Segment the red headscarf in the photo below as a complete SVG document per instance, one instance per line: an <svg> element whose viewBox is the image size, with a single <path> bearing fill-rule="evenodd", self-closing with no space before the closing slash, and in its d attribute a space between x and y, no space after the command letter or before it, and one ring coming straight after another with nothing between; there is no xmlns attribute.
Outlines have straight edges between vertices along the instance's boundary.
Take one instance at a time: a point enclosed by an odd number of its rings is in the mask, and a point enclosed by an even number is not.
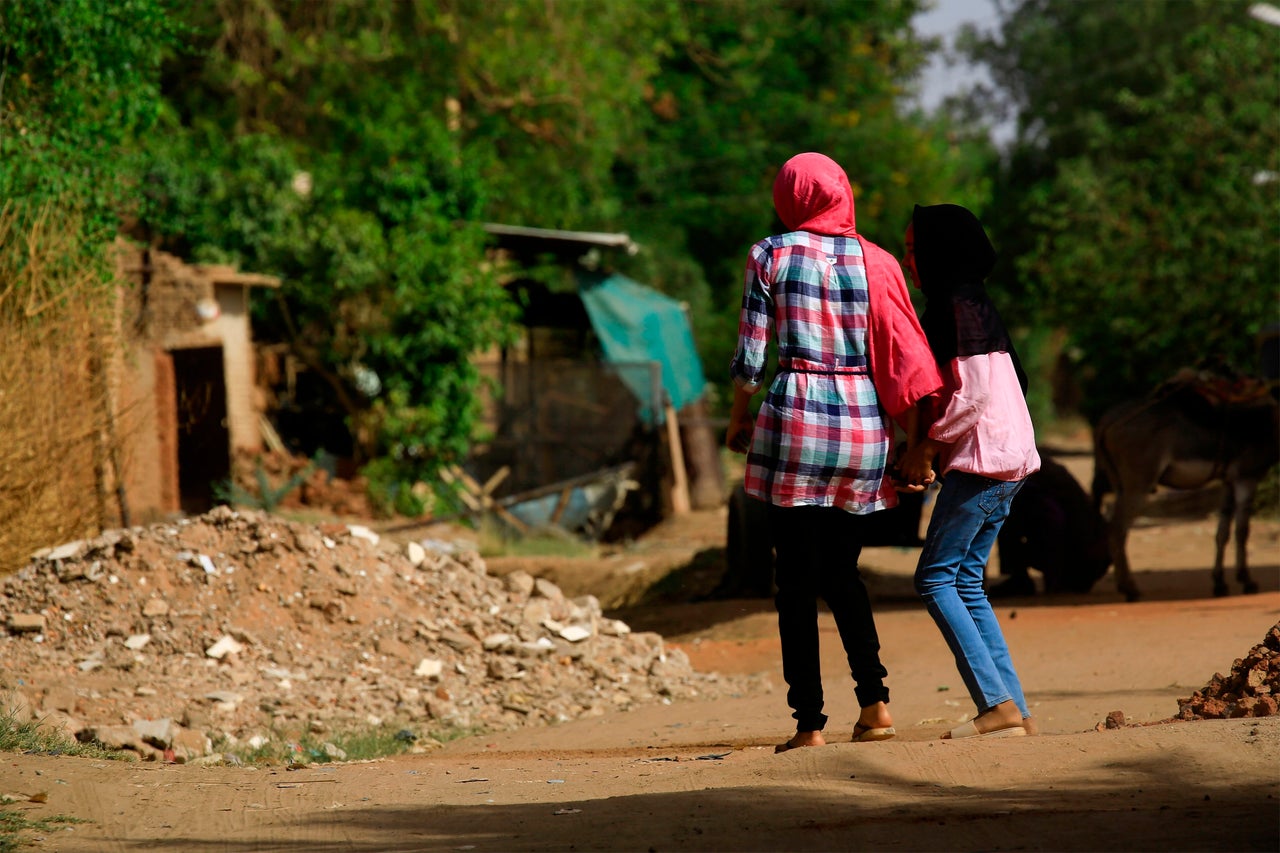
<svg viewBox="0 0 1280 853"><path fill-rule="evenodd" d="M860 241L868 284L868 356L871 375L879 400L892 417L900 420L916 402L942 388L941 376L918 320L897 260L884 250L856 233L854 196L846 173L833 159L813 151L794 156L784 164L773 186L774 205L784 225L791 231L806 231L823 235L851 237Z"/></svg>
<svg viewBox="0 0 1280 853"><path fill-rule="evenodd" d="M779 172L773 187L773 199L776 211L784 224L790 231L804 231L833 236L856 236L854 195L846 173L834 160L820 153L809 152L796 155L787 161Z"/></svg>

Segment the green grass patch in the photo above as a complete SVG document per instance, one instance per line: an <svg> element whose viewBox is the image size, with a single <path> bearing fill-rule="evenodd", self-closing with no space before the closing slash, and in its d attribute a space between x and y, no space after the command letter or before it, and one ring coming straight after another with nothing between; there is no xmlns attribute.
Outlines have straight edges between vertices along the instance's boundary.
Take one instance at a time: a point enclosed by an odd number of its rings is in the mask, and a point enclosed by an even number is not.
<svg viewBox="0 0 1280 853"><path fill-rule="evenodd" d="M327 736L312 734L294 737L276 730L260 744L218 742L214 751L230 757L232 763L263 765L315 764L370 760L407 754L424 745L439 745L481 732L479 728L452 727L421 734L407 728L395 726L378 726L351 730Z"/></svg>
<svg viewBox="0 0 1280 853"><path fill-rule="evenodd" d="M104 749L97 745L79 743L62 731L45 725L40 720L19 722L11 710L0 714L0 752L19 753L35 753L47 755L66 755L101 759L130 760L133 756L117 751ZM0 853L6 853L32 845L25 839L29 834L55 831L63 825L85 822L80 819L61 815L33 818L20 811L5 807L12 804L12 800L0 796Z"/></svg>
<svg viewBox="0 0 1280 853"><path fill-rule="evenodd" d="M45 725L43 720L38 720L19 722L11 710L0 714L0 752L34 753L52 755L65 755L112 760L133 760L137 756L130 751L110 750L95 744L78 742L61 730Z"/></svg>
<svg viewBox="0 0 1280 853"><path fill-rule="evenodd" d="M31 845L23 836L27 834L52 832L65 825L86 822L80 819L63 815L33 818L15 810L0 808L0 853L9 853ZM7 805L6 800L0 799L0 805Z"/></svg>
<svg viewBox="0 0 1280 853"><path fill-rule="evenodd" d="M493 518L485 517L480 521L477 531L477 547L481 556L594 558L599 556L598 546L568 533L552 528L533 530L527 534L520 534L507 525Z"/></svg>

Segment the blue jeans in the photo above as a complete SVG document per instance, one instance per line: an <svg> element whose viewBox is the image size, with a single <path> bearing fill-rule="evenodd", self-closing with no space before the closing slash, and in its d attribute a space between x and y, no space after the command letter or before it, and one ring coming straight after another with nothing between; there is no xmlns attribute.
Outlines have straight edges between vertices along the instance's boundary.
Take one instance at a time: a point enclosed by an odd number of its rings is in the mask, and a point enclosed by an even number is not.
<svg viewBox="0 0 1280 853"><path fill-rule="evenodd" d="M986 563L1022 481L1005 482L953 470L946 474L934 507L926 538L914 578L915 587L955 657L960 674L980 714L1012 698L1026 719L1030 714L1001 629L983 587Z"/></svg>

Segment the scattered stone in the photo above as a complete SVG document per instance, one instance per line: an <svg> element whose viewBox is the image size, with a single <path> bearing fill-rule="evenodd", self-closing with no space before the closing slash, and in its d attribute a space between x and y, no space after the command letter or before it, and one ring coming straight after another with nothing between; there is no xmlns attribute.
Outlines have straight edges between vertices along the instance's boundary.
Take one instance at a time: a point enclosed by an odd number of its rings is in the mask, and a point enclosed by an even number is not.
<svg viewBox="0 0 1280 853"><path fill-rule="evenodd" d="M135 719L132 724L134 731L142 741L160 749L166 749L171 745L174 734L175 725L170 717L156 720Z"/></svg>
<svg viewBox="0 0 1280 853"><path fill-rule="evenodd" d="M404 643L392 637L381 637L375 643L375 647L378 653L386 657L402 660L408 659L411 655L410 648Z"/></svg>
<svg viewBox="0 0 1280 853"><path fill-rule="evenodd" d="M44 632L45 627L45 617L38 613L16 613L8 615L7 626L10 633L17 634Z"/></svg>
<svg viewBox="0 0 1280 853"><path fill-rule="evenodd" d="M209 755L212 751L212 743L209 737L202 733L179 727L175 727L171 743L171 748L175 754L175 759L181 763L193 759Z"/></svg>
<svg viewBox="0 0 1280 853"><path fill-rule="evenodd" d="M229 635L224 635L204 652L207 656L216 660L220 660L229 654L238 654L243 651L244 646Z"/></svg>
<svg viewBox="0 0 1280 853"><path fill-rule="evenodd" d="M509 633L496 633L486 636L482 641L482 646L487 651L492 651L505 648L511 645L513 638Z"/></svg>
<svg viewBox="0 0 1280 853"><path fill-rule="evenodd" d="M508 590L518 596L520 600L528 598L531 594L535 585L535 580L532 575L522 570L518 570L506 575L505 583Z"/></svg>
<svg viewBox="0 0 1280 853"><path fill-rule="evenodd" d="M15 690L10 690L0 697L0 714L11 716L17 722L26 722L35 718L36 714L34 705L23 692Z"/></svg>
<svg viewBox="0 0 1280 853"><path fill-rule="evenodd" d="M142 613L144 617L151 618L156 618L168 615L169 611L169 605L161 599L157 598L151 598L146 601L143 607Z"/></svg>
<svg viewBox="0 0 1280 853"><path fill-rule="evenodd" d="M593 632L588 628L578 625L570 625L558 631L559 636L571 643L578 643L594 635Z"/></svg>
<svg viewBox="0 0 1280 853"><path fill-rule="evenodd" d="M629 634L631 630L630 626L620 620L606 619L601 621L599 630L601 634L607 636L620 637Z"/></svg>
<svg viewBox="0 0 1280 853"><path fill-rule="evenodd" d="M422 659L415 669L414 674L420 677L427 678L438 678L443 671L443 664L440 660Z"/></svg>
<svg viewBox="0 0 1280 853"><path fill-rule="evenodd" d="M84 542L80 541L75 541L58 546L50 551L47 555L46 559L54 562L75 559L80 555L84 547Z"/></svg>
<svg viewBox="0 0 1280 853"><path fill-rule="evenodd" d="M1280 622L1276 622L1258 645L1254 646L1245 657L1235 661L1229 675L1215 674L1204 687L1179 702L1178 720L1219 719L1271 716L1277 713L1280 696Z"/></svg>
<svg viewBox="0 0 1280 853"><path fill-rule="evenodd" d="M561 602L565 600L562 591L554 583L547 579L543 578L536 578L534 582L534 589L537 594L554 602Z"/></svg>
<svg viewBox="0 0 1280 853"><path fill-rule="evenodd" d="M417 542L409 542L406 547L406 556L412 566L416 568L422 565L426 559L426 550L422 545Z"/></svg>
<svg viewBox="0 0 1280 853"><path fill-rule="evenodd" d="M366 526L360 525L348 525L347 529L350 535L355 538L364 540L375 546L379 543L380 537Z"/></svg>
<svg viewBox="0 0 1280 853"><path fill-rule="evenodd" d="M44 697L42 707L45 712L58 711L69 713L75 713L78 698L75 690L64 685L58 685L49 688Z"/></svg>

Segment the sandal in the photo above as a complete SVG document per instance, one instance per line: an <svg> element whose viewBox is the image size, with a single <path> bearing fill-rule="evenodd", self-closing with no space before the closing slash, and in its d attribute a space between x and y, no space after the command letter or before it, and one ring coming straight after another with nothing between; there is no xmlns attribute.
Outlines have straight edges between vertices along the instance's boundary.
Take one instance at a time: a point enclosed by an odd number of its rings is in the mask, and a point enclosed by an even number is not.
<svg viewBox="0 0 1280 853"><path fill-rule="evenodd" d="M952 730L949 734L951 739L976 738L998 738L1024 736L1028 733L1022 725L1015 725L986 732L978 731L973 721L968 721Z"/></svg>
<svg viewBox="0 0 1280 853"><path fill-rule="evenodd" d="M896 730L893 726L877 727L868 726L859 722L855 724L853 731L852 742L869 742L889 740L896 736Z"/></svg>

